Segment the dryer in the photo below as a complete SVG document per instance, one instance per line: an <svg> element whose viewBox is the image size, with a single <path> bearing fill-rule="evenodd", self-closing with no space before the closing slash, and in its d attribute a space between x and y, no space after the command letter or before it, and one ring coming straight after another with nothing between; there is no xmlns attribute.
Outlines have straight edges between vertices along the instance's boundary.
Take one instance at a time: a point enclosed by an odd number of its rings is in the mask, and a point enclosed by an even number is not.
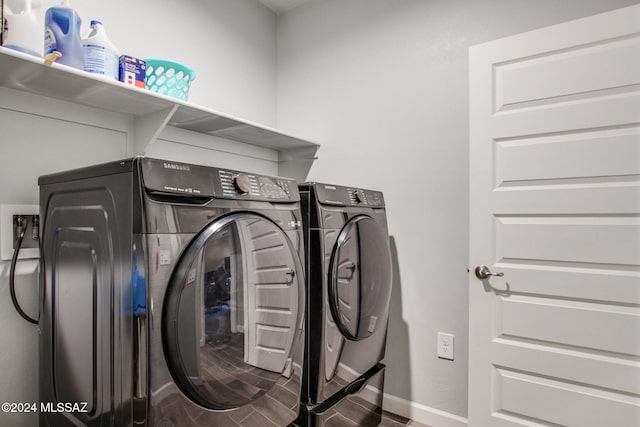
<svg viewBox="0 0 640 427"><path fill-rule="evenodd" d="M299 185L304 223L307 282L307 332L301 408L300 425L365 426L378 425L381 419L384 381L384 365L380 363L384 357L392 279L392 268L384 199L382 192L350 187L318 183L304 183Z"/></svg>
<svg viewBox="0 0 640 427"><path fill-rule="evenodd" d="M40 361L40 401L45 402L87 402L85 412L42 412L40 426L88 425L213 426L286 426L298 417L303 357L305 284L303 234L297 184L292 180L230 170L140 157L132 159L41 177L42 255Z"/></svg>

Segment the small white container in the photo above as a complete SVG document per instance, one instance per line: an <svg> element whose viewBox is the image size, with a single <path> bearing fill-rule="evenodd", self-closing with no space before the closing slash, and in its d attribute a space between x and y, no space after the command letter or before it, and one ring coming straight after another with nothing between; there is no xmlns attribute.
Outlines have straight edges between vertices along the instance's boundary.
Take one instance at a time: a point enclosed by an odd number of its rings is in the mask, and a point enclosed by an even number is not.
<svg viewBox="0 0 640 427"><path fill-rule="evenodd" d="M32 9L32 4L31 0L25 0L22 12L18 14L13 14L5 2L4 8L6 23L6 32L3 36L3 46L39 57L43 57L42 28L42 23L38 22L38 17L36 11Z"/></svg>
<svg viewBox="0 0 640 427"><path fill-rule="evenodd" d="M84 59L84 70L91 73L100 74L113 79L119 80L119 57L118 50L109 39L101 22L97 20L92 20L88 35L83 39Z"/></svg>

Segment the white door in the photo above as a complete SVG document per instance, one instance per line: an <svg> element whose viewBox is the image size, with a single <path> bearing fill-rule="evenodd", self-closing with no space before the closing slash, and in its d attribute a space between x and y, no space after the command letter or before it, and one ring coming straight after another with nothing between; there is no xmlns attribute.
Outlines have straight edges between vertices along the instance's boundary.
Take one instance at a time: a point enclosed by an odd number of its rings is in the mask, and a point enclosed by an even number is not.
<svg viewBox="0 0 640 427"><path fill-rule="evenodd" d="M245 287L243 308L245 333L244 350L244 361L255 367L274 372L282 373L286 376L290 375L291 349L296 335L301 306L299 289L304 287L302 267L297 260L296 252L285 233L274 223L255 215L248 215L236 222L240 242L246 255ZM291 221L296 219L291 215Z"/></svg>
<svg viewBox="0 0 640 427"><path fill-rule="evenodd" d="M640 5L635 6L483 44L470 49L470 303L469 426L640 426ZM487 265L493 273L505 273L480 281L473 272L478 265Z"/></svg>

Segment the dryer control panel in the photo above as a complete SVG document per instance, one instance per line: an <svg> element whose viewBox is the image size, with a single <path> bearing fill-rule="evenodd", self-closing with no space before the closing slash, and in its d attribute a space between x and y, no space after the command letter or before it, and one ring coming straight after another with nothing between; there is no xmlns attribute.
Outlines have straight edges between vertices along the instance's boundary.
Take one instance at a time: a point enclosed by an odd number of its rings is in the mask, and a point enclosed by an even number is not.
<svg viewBox="0 0 640 427"><path fill-rule="evenodd" d="M362 207L381 208L385 206L384 200L382 192L378 191L362 189L354 187L348 187L328 184L316 183L315 186L317 198L319 203L341 206L355 206Z"/></svg>

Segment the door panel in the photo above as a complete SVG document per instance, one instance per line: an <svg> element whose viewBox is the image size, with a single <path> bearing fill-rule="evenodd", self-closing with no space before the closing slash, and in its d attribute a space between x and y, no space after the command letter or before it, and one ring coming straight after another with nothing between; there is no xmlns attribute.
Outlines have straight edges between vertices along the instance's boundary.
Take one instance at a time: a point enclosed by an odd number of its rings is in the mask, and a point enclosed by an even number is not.
<svg viewBox="0 0 640 427"><path fill-rule="evenodd" d="M565 381L560 381L536 375L503 369L496 369L496 389L499 390L498 403L505 413L518 414L532 420L553 420L555 425L572 426L603 426L636 425L631 424L637 415L637 400L632 397L609 392L605 390L600 390ZM536 405L530 404L533 399Z"/></svg>
<svg viewBox="0 0 640 427"><path fill-rule="evenodd" d="M566 180L576 183L586 184L593 182L615 181L628 175L640 175L640 148L638 144L640 129L637 125L628 128L607 130L532 138L523 138L516 141L496 141L496 188L503 188L521 186L546 186L562 184ZM532 158L545 158L545 163L531 162ZM579 157L583 160L579 162L574 161Z"/></svg>
<svg viewBox="0 0 640 427"><path fill-rule="evenodd" d="M545 297L517 295L499 297L496 303L496 310L498 321L496 325L496 336L525 339L551 344L568 345L591 351L596 350L630 356L640 355L640 341L638 337L640 329L628 325L638 325L640 321L640 308L612 305L602 312L602 303L596 303L579 301L549 300Z"/></svg>
<svg viewBox="0 0 640 427"><path fill-rule="evenodd" d="M636 84L640 70L640 38L634 35L576 46L567 51L552 51L530 57L525 57L496 64L495 68L496 80L495 86L496 102L496 111L502 111L523 108L535 102L547 105L567 101L563 97L579 98L613 93L617 93L617 89Z"/></svg>
<svg viewBox="0 0 640 427"><path fill-rule="evenodd" d="M572 214L571 216L506 216L496 217L495 232L495 259L505 262L513 260L523 260L553 262L572 262L580 264L606 264L612 266L634 265L640 258L640 218L616 217L577 216Z"/></svg>
<svg viewBox="0 0 640 427"><path fill-rule="evenodd" d="M480 280L470 274L469 426L527 425L640 426L640 126L640 5L476 46L470 50L470 266L485 264L505 276Z"/></svg>

